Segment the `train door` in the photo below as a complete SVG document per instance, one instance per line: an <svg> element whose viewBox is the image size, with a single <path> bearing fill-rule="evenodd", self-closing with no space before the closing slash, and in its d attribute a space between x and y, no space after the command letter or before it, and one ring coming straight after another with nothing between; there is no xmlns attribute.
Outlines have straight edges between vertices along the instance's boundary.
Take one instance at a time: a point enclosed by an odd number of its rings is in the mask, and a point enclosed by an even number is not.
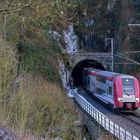
<svg viewBox="0 0 140 140"><path fill-rule="evenodd" d="M90 79L90 88L91 92L95 93L96 91L96 77L95 76L91 76Z"/></svg>
<svg viewBox="0 0 140 140"><path fill-rule="evenodd" d="M106 84L106 78L101 76L97 76L96 79L96 93L99 95L104 97L107 96L107 93L108 89L107 91L108 88Z"/></svg>
<svg viewBox="0 0 140 140"><path fill-rule="evenodd" d="M87 71L83 71L83 76L82 83L85 88L88 88L89 86L89 80L90 82L89 75L88 76Z"/></svg>
<svg viewBox="0 0 140 140"><path fill-rule="evenodd" d="M107 97L109 98L110 103L114 104L114 92L113 88L114 90L113 85L113 81L108 81L107 79L106 83L108 87Z"/></svg>

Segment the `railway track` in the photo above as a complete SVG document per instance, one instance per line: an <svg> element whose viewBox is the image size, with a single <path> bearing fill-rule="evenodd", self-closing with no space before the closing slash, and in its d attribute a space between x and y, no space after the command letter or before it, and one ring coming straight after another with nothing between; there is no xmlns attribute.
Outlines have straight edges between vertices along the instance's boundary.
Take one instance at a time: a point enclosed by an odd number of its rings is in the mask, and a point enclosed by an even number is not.
<svg viewBox="0 0 140 140"><path fill-rule="evenodd" d="M134 113L123 113L116 111L112 108L108 106L106 106L108 105L95 98L90 94L88 94L88 92L84 89L82 87L78 87L78 93L84 97L87 101L88 102L96 108L102 113L110 119L115 123L119 125L123 128L124 128L128 131L135 135L136 136L140 138L140 131L139 133L140 127L140 110L139 110Z"/></svg>
<svg viewBox="0 0 140 140"><path fill-rule="evenodd" d="M120 115L125 118L129 120L130 121L131 121L137 125L139 125L140 127L140 116L136 114L134 113L136 112L132 113L120 113L119 111L119 115Z"/></svg>
<svg viewBox="0 0 140 140"><path fill-rule="evenodd" d="M110 106L104 103L97 98L98 99L94 99L96 100L101 104L108 108L111 112L121 116L130 121L139 126L140 126L140 109L138 113L138 111L134 112L121 112L117 110L115 110Z"/></svg>
<svg viewBox="0 0 140 140"><path fill-rule="evenodd" d="M130 121L139 126L140 126L140 109L139 111L131 112L121 112L118 110L114 110L113 108L101 101L97 98L93 97L88 91L84 89L86 91L84 92L88 92L87 93L93 100L97 100L96 101L104 106L108 109L114 114L120 115L121 116Z"/></svg>

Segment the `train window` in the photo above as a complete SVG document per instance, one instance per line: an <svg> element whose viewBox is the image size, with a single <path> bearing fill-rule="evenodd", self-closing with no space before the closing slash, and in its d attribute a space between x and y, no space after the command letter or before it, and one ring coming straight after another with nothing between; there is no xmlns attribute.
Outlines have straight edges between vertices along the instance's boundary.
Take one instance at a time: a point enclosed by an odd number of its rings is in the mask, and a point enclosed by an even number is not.
<svg viewBox="0 0 140 140"><path fill-rule="evenodd" d="M133 79L125 78L123 79L122 79L123 93L123 95L131 95L135 94L134 84L134 80Z"/></svg>
<svg viewBox="0 0 140 140"><path fill-rule="evenodd" d="M112 87L109 86L109 98L111 95L111 98L113 94L112 93Z"/></svg>
<svg viewBox="0 0 140 140"><path fill-rule="evenodd" d="M106 78L105 77L98 76L97 75L96 80L103 83L106 83Z"/></svg>
<svg viewBox="0 0 140 140"><path fill-rule="evenodd" d="M106 91L98 87L96 87L96 93L99 94L104 94L105 92Z"/></svg>
<svg viewBox="0 0 140 140"><path fill-rule="evenodd" d="M95 91L96 90L95 83L95 78L92 77L91 81L91 85L92 91Z"/></svg>
<svg viewBox="0 0 140 140"><path fill-rule="evenodd" d="M132 79L127 78L123 78L122 81L123 85L134 85L134 80Z"/></svg>

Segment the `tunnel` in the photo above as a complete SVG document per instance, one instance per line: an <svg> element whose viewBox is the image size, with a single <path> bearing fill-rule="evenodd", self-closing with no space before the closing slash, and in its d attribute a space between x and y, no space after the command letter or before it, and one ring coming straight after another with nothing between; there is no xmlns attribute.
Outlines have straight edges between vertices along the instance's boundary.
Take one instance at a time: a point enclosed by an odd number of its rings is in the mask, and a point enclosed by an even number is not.
<svg viewBox="0 0 140 140"><path fill-rule="evenodd" d="M88 67L97 68L95 69L105 70L104 66L96 61L94 60L84 60L80 62L73 68L71 75L72 79L73 77L73 82L74 86L78 86L82 84L82 72L84 68Z"/></svg>

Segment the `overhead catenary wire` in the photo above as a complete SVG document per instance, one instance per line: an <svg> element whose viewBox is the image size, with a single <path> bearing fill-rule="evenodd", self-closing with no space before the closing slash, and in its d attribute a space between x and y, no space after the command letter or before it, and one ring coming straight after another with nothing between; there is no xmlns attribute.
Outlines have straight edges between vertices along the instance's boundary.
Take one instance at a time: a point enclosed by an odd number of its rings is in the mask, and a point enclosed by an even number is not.
<svg viewBox="0 0 140 140"><path fill-rule="evenodd" d="M140 53L140 51L123 51L123 53L130 54Z"/></svg>
<svg viewBox="0 0 140 140"><path fill-rule="evenodd" d="M117 51L115 55L124 59L135 64L140 65L140 63L126 56L125 55L118 52Z"/></svg>

